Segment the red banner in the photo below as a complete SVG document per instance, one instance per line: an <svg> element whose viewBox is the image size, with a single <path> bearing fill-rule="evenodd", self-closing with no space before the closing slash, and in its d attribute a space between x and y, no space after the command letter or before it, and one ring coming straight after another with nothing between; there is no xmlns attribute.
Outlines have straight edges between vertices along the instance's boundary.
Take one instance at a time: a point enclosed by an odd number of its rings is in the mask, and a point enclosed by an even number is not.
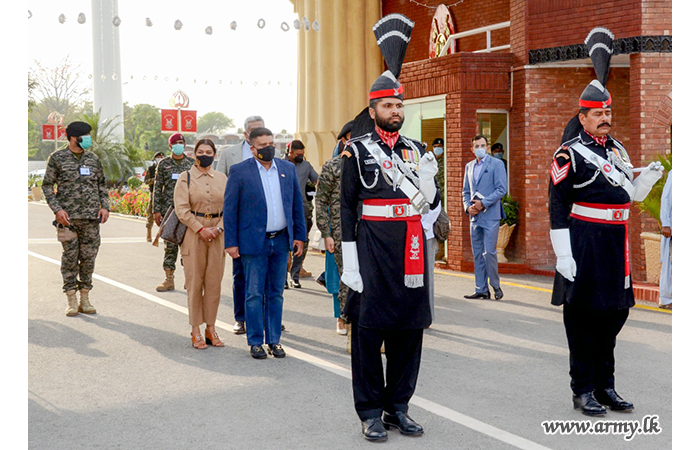
<svg viewBox="0 0 700 450"><path fill-rule="evenodd" d="M61 124L57 126L52 124L42 124L42 141L52 141L56 140L60 141L67 141L66 133L64 128ZM59 137L56 139L56 133Z"/></svg>
<svg viewBox="0 0 700 450"><path fill-rule="evenodd" d="M161 109L161 132L167 132L196 133L197 129L197 119L195 110L179 110L180 115L179 124L178 123L178 110L174 109Z"/></svg>

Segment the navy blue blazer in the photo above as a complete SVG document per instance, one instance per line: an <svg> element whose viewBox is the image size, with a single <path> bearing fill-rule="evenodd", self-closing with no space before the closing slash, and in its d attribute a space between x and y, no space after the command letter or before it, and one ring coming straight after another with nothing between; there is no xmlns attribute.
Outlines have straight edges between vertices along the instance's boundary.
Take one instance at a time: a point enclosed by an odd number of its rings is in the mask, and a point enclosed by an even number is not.
<svg viewBox="0 0 700 450"><path fill-rule="evenodd" d="M505 215L501 201L501 199L507 192L507 177L504 163L488 154L483 159L484 166L476 183L474 183L473 176L474 167L476 163L476 158L465 165L465 172L463 186L463 205L465 213L476 193L483 195L482 201L485 210L476 215L473 222L484 225L488 222L500 221Z"/></svg>
<svg viewBox="0 0 700 450"><path fill-rule="evenodd" d="M256 255L262 253L267 223L267 208L264 191L259 172L258 164L255 158L251 158L230 167L225 193L223 211L225 247L239 247L240 254ZM299 185L294 164L275 157L275 162L278 170L283 204L289 237L289 249L292 250L293 240L306 241L306 224L302 196Z"/></svg>

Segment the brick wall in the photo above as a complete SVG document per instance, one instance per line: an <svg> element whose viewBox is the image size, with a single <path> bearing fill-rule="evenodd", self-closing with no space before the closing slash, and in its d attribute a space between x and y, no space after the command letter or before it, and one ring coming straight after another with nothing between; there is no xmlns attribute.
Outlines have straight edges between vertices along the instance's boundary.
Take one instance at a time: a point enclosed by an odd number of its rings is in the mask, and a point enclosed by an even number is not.
<svg viewBox="0 0 700 450"><path fill-rule="evenodd" d="M382 5L382 15L398 12L407 16L416 23L407 51L405 61L410 62L427 59L429 54L429 49L431 22L437 6L446 2L439 0L421 0L419 2L436 8L428 8L406 0L383 0ZM455 25L455 32L465 31L509 20L510 0L493 0L489 2L479 2L467 1L449 8ZM485 48L486 44L485 34L477 36L465 38L458 40L456 48L458 52L472 51ZM498 46L508 44L510 37L507 29L493 32L491 38L491 46Z"/></svg>
<svg viewBox="0 0 700 450"><path fill-rule="evenodd" d="M465 164L473 158L471 151L471 139L478 131L478 127L476 114L477 109L508 109L510 105L509 71L512 64L512 56L506 53L490 54L457 53L438 59L426 60L404 64L400 80L404 86L405 98L410 99L438 95L446 95L446 129L445 144L447 151L448 163L446 169L447 190L453 194L446 201L446 209L452 221L452 228L448 242L447 259L449 269L467 270L473 260L469 235L469 225L462 208L461 195Z"/></svg>

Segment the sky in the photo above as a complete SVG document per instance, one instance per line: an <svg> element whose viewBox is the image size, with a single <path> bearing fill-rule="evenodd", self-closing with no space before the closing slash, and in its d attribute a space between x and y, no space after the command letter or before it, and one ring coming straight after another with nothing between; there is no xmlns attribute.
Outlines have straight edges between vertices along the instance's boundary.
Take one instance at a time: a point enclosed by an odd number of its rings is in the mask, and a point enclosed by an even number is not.
<svg viewBox="0 0 700 450"><path fill-rule="evenodd" d="M161 108L169 108L168 101L174 92L181 90L191 99L189 109L197 110L198 116L211 111L219 111L234 120L234 129L242 126L245 118L251 115L261 115L266 121L266 125L276 133L284 129L292 133L296 130L297 34L304 31L295 30L293 22L297 17L289 0L206 0L194 1L172 0L114 0L122 24L112 30L118 35L121 49L122 100L130 105L145 103ZM66 57L79 68L80 78L86 83L101 82L101 73L93 74L92 6L90 0L28 0L28 9L32 16L27 21L29 70L38 62L45 67L56 67ZM86 23L80 25L77 20L81 11L86 17ZM176 19L184 23L180 32L174 29ZM281 29L283 21L290 27L286 32ZM235 32L230 27L231 21L238 23ZM204 29L212 26L212 34L208 35ZM58 21L62 13L66 19L63 24ZM152 27L146 26L146 17L152 21ZM98 36L95 45L100 45L102 36Z"/></svg>

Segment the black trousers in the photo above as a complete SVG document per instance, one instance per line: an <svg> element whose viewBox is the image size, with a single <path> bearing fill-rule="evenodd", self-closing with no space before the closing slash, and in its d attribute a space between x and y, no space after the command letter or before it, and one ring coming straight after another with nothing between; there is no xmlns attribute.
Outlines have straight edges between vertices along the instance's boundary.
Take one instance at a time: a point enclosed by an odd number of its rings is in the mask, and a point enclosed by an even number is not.
<svg viewBox="0 0 700 450"><path fill-rule="evenodd" d="M408 403L415 391L421 357L423 334L423 329L399 330L381 330L352 325L351 336L352 383L356 412L362 421L376 417L380 417L383 411L391 413L408 411ZM384 343L386 360L386 383L385 381L381 350L382 343Z"/></svg>
<svg viewBox="0 0 700 450"><path fill-rule="evenodd" d="M614 350L616 343L616 337L624 325L629 315L629 308L614 310L591 310L573 306L565 302L563 310L563 318L569 347L571 387L574 395L615 387L614 378L615 365Z"/></svg>

